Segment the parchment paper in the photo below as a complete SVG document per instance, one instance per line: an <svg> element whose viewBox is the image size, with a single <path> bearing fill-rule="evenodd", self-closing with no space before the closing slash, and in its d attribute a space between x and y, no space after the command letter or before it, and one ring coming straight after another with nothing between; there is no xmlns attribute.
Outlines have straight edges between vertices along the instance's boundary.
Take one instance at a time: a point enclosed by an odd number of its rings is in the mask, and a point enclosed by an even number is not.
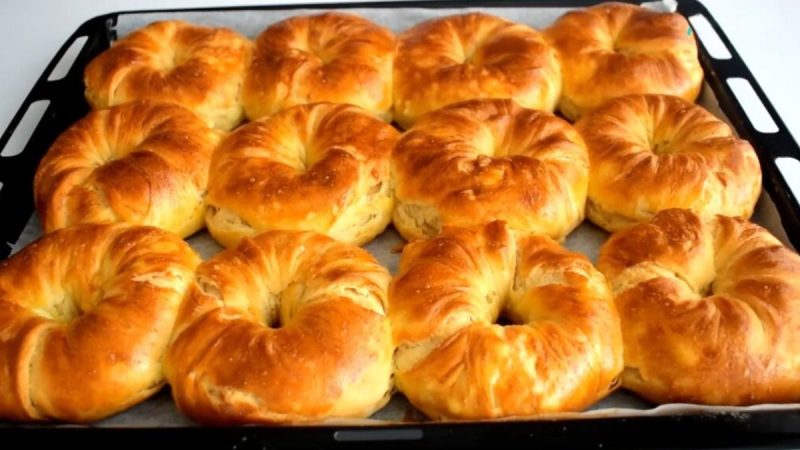
<svg viewBox="0 0 800 450"><path fill-rule="evenodd" d="M204 25L230 27L253 39L268 25L294 15L315 13L326 11L319 9L300 10L191 12L173 13L133 13L120 15L116 29L119 37L156 20L181 19ZM398 33L417 23L434 17L471 11L481 11L500 16L541 29L545 27L570 8L438 8L434 9L412 8L355 8L348 11L364 16ZM583 413L550 414L547 418L622 417L627 416L682 414L697 412L710 413L737 414L747 411L769 409L798 409L800 404L776 405L759 405L748 407L716 407L682 404L653 405L624 390L618 390ZM166 388L153 397L127 411L95 424L95 426L174 427L196 425L177 411ZM394 422L425 422L425 417L413 408L401 394L395 394L388 405L365 420L333 420L326 423L379 425ZM587 221L567 237L564 246L585 254L594 262L601 244L609 235ZM392 273L396 273L400 254L392 251L403 241L391 227L365 247ZM768 229L786 245L790 246L774 204L766 194L762 194L752 220ZM206 260L222 248L204 231L187 240ZM19 240L13 247L15 252L42 235L38 220L35 215L30 220ZM720 109L711 89L706 84L698 102L722 119L729 122ZM649 2L648 7L665 11L675 11L674 1L666 0L662 2Z"/></svg>

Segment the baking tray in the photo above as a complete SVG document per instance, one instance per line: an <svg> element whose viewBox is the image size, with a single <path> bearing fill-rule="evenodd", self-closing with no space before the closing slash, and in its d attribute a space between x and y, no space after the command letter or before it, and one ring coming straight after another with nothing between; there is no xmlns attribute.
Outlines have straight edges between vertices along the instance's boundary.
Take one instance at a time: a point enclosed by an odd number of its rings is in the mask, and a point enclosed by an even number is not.
<svg viewBox="0 0 800 450"><path fill-rule="evenodd" d="M334 421L314 426L200 428L176 412L167 388L153 398L117 416L89 426L54 424L0 424L3 445L71 444L104 447L111 444L139 445L155 440L163 444L196 445L235 448L272 448L334 446L395 447L419 446L484 447L498 444L604 448L625 447L656 448L783 447L800 443L800 405L761 405L743 408L718 408L674 404L655 407L624 391L618 391L583 413L560 414L533 419L474 422L427 423L400 395L368 421ZM7 256L41 235L33 210L32 179L39 160L60 132L89 112L83 96L82 72L87 62L107 48L114 39L149 21L176 16L199 23L233 27L254 38L267 24L294 15L335 8L352 10L398 31L428 17L468 10L482 10L542 28L569 8L587 6L598 1L453 1L441 2L426 1L192 9L109 13L84 22L68 39L49 64L0 139L1 154L31 105L43 101L49 102L31 136L18 154L0 157L0 259ZM699 102L733 125L739 135L751 141L758 152L764 175L764 191L753 219L773 231L784 243L800 248L800 206L776 164L776 158L800 158L800 150L742 60L706 9L695 0L647 2L654 9L676 10L687 17L704 16L731 55L729 59L713 59L700 40L700 59L707 79ZM778 130L774 133L762 133L753 125L726 80L737 77L748 81ZM565 245L596 258L596 248L607 235L587 222L569 236ZM401 239L390 229L366 247L394 273L399 255L390 251ZM74 42L86 41L64 77L53 81L51 73ZM206 258L220 249L204 232L188 240Z"/></svg>

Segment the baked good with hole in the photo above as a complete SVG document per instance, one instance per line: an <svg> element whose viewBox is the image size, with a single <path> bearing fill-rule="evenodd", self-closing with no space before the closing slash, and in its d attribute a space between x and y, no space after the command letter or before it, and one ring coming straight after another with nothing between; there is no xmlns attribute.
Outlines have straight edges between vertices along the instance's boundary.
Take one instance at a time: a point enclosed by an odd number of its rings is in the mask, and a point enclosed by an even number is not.
<svg viewBox="0 0 800 450"><path fill-rule="evenodd" d="M398 36L397 51L394 68L394 118L406 130L423 114L457 102L482 98L512 99L523 107L553 112L561 92L561 68L555 50L545 42L543 36L533 28L491 15L477 12L438 18L422 22Z"/></svg>
<svg viewBox="0 0 800 450"><path fill-rule="evenodd" d="M84 76L86 98L92 108L100 109L136 100L168 101L180 104L198 115L210 126L229 131L240 123L244 116L241 100L241 92L245 71L250 61L252 42L230 29L200 26L177 20L155 22L133 32L116 42L87 65Z"/></svg>
<svg viewBox="0 0 800 450"><path fill-rule="evenodd" d="M167 349L177 314L200 260L188 245L175 235L152 227L136 227L124 224L97 225L91 224L72 227L46 235L0 264L0 375L0 418L12 420L58 420L72 422L90 422L115 414L147 398L163 386L162 359Z"/></svg>
<svg viewBox="0 0 800 450"><path fill-rule="evenodd" d="M165 360L165 372L179 409L192 418L203 423L225 424L244 423L303 423L335 418L363 418L384 406L392 393L392 357L394 349L386 309L386 291L391 276L367 251L312 232L275 231L244 239L236 248L224 251L202 264L177 322L175 337Z"/></svg>
<svg viewBox="0 0 800 450"><path fill-rule="evenodd" d="M258 36L252 65L248 68L243 94L244 105L248 118L252 120L273 115L280 111L297 105L319 102L327 102L357 105L373 115L387 122L391 121L392 91L392 69L394 57L394 36L389 30L356 15L339 12L329 12L321 14L291 17L270 26Z"/></svg>
<svg viewBox="0 0 800 450"><path fill-rule="evenodd" d="M433 236L445 225L464 226L477 225L497 219L506 221L512 229L541 234L560 240L583 220L589 173L588 157L583 140L571 125L551 114L519 107L513 100L483 99L454 104L424 115L398 142L392 157L392 168L395 179L397 205L393 214L394 225L407 240Z"/></svg>
<svg viewBox="0 0 800 450"><path fill-rule="evenodd" d="M796 350L800 344L800 317L797 313L800 297L800 256L782 244L766 230L742 218L719 216L704 218L688 210L671 209L658 213L650 222L636 225L614 234L601 248L598 267L606 276L612 288L622 321L625 357L622 385L656 403L674 402L725 405L796 402L800 399L799 361Z"/></svg>
<svg viewBox="0 0 800 450"><path fill-rule="evenodd" d="M501 222L495 222L472 228L447 227L435 238L408 243L404 249L398 273L391 283L389 309L396 346L395 369L396 384L413 405L433 419L483 419L582 410L609 393L616 385L615 379L622 369L622 345L619 319L606 281L585 256L566 250L547 237L532 235L515 235ZM496 323L500 315L512 322L504 326Z"/></svg>
<svg viewBox="0 0 800 450"><path fill-rule="evenodd" d="M203 228L206 208L206 187L211 156L222 137L222 132L208 127L190 111L175 104L138 101L91 112L60 135L40 162L34 178L35 203L45 233L79 223L127 222L132 224L156 226L186 237Z"/></svg>
<svg viewBox="0 0 800 450"><path fill-rule="evenodd" d="M660 12L636 5L610 2L568 12L543 32L547 41L558 50L563 70L563 90L559 105L559 111L573 121L612 98L632 94L661 94L678 96L691 103L696 99L702 86L703 72L698 59L697 44L688 21L681 14Z"/></svg>
<svg viewBox="0 0 800 450"><path fill-rule="evenodd" d="M399 134L395 129L353 105L316 103L294 107L270 117L249 123L232 132L220 145L212 159L209 186L209 209L206 220L209 231L215 239L227 247L234 246L244 237L275 229L318 231L342 241L359 245L366 243L383 231L390 221L394 200L390 169L391 153Z"/></svg>
<svg viewBox="0 0 800 450"><path fill-rule="evenodd" d="M588 148L591 171L586 214L592 222L609 231L613 232L635 223L648 221L659 211L671 208L691 209L706 217L719 214L749 218L760 195L762 175L757 155L749 142L737 137L729 126L701 107L677 97L660 95L633 95L613 99L584 117L576 125Z"/></svg>

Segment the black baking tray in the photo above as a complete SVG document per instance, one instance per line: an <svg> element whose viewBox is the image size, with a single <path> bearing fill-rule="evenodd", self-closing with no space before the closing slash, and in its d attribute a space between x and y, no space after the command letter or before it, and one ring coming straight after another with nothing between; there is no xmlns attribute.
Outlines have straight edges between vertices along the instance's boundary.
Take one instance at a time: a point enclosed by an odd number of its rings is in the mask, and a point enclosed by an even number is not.
<svg viewBox="0 0 800 450"><path fill-rule="evenodd" d="M132 427L103 428L55 424L0 424L0 448L51 446L55 444L86 447L139 446L154 442L165 446L172 445L240 449L259 449L337 447L391 448L442 447L453 448L510 446L576 448L800 448L800 410L692 413L614 418L543 419L527 421L472 422L382 425L275 427L256 426L215 428L181 427L162 428ZM0 208L3 212L0 222L0 260L9 255L34 211L32 180L39 161L57 136L89 111L83 92L82 72L89 61L107 48L116 37L113 29L118 17L127 12L116 12L98 16L83 23L62 46L44 71L0 138L0 149L5 147L31 104L40 100L50 100L47 109L21 153L0 158ZM785 157L800 159L800 149L749 70L707 9L696 0L679 0L677 11L686 17L703 15L731 54L731 59L712 59L699 38L700 61L707 81L715 95L720 107L740 135L750 141L758 153L763 173L763 187L774 202L787 235L794 248L800 248L800 205L776 165L776 158ZM393 8L412 7L432 8L475 7L576 7L596 4L597 0L554 0L532 1L453 0L368 3L282 5L137 11L127 13L158 12L275 10L304 9ZM743 78L748 81L779 130L774 133L762 133L756 129L726 82L731 77ZM48 77L72 43L82 35L88 38L67 74L59 80L48 81Z"/></svg>

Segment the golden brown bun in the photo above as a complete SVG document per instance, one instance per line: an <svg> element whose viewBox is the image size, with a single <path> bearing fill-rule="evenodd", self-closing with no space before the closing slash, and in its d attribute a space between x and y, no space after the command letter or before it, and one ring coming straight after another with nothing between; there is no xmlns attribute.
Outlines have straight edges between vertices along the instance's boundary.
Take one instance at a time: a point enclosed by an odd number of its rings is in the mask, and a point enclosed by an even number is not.
<svg viewBox="0 0 800 450"><path fill-rule="evenodd" d="M500 221L474 228L445 228L440 235L430 240L411 242L404 249L398 274L390 287L390 314L396 346L395 373L397 386L415 406L432 418L482 419L509 416L523 416L562 411L577 411L585 408L609 393L623 366L620 324L606 280L584 256L567 251L546 237L527 235L515 242L510 230ZM502 326L495 323L501 314L517 325Z"/></svg>
<svg viewBox="0 0 800 450"><path fill-rule="evenodd" d="M242 36L228 29L202 27L174 20L156 22L134 32L120 40L89 63L84 73L85 95L92 108L99 109L135 100L153 100L174 102L186 107L202 118L210 126L229 131L242 121L244 115L241 103L241 90L245 71L250 59L252 43Z"/></svg>
<svg viewBox="0 0 800 450"><path fill-rule="evenodd" d="M391 120L392 92L392 68L394 56L394 35L387 29L355 15L335 12L316 15L291 17L267 28L257 39L254 60L247 73L243 94L244 107L248 117L252 120L271 115L295 105L317 102L326 102L354 104L387 122Z"/></svg>
<svg viewBox="0 0 800 450"><path fill-rule="evenodd" d="M162 363L178 311L199 260L189 246L175 235L153 228L115 224L76 226L47 235L0 264L0 418L14 420L60 420L74 422L94 421L126 409L159 390L163 384Z"/></svg>
<svg viewBox="0 0 800 450"><path fill-rule="evenodd" d="M731 405L800 401L800 358L797 351L800 346L800 258L762 228L743 219L720 216L706 220L687 210L668 210L657 214L650 223L636 225L613 235L601 249L598 266L610 281L622 320L626 367L622 380L624 386L657 403L678 402Z"/></svg>
<svg viewBox="0 0 800 450"><path fill-rule="evenodd" d="M391 376L393 347L386 309L386 291L391 276L366 251L311 232L276 231L243 240L236 249L224 251L201 265L188 299L179 316L174 340L165 360L165 372L180 411L203 423L276 423L317 421L327 418L366 417L386 404L393 388Z"/></svg>
<svg viewBox="0 0 800 450"><path fill-rule="evenodd" d="M298 106L240 127L224 140L212 159L209 187L207 225L213 237L228 248L234 246L244 237L275 229L318 231L345 242L361 245L371 240L389 224L394 203L393 190L390 178L390 156L399 133L389 125L369 115L356 106L319 103Z"/></svg>
<svg viewBox="0 0 800 450"><path fill-rule="evenodd" d="M635 223L648 221L659 211L671 208L687 208L709 217L716 214L750 217L761 191L761 171L756 153L748 142L736 137L730 127L702 108L677 97L654 95L632 95L611 100L579 121L576 127L585 140L589 155L591 171L587 207L587 218L601 227L613 232Z"/></svg>
<svg viewBox="0 0 800 450"><path fill-rule="evenodd" d="M394 71L394 119L404 128L409 128L422 114L456 102L480 98L512 98L523 107L553 111L561 92L561 71L555 50L546 43L540 33L527 26L482 13L471 13L433 19L414 26L399 36Z"/></svg>
<svg viewBox="0 0 800 450"><path fill-rule="evenodd" d="M434 236L443 225L470 226L501 218L514 229L541 234L560 240L583 220L588 180L588 157L582 138L568 123L548 113L521 108L511 100L475 100L452 105L426 115L402 137L393 154L392 166L396 182L397 205L393 217L394 225L407 240Z"/></svg>
<svg viewBox="0 0 800 450"><path fill-rule="evenodd" d="M157 226L185 237L202 228L206 207L205 194L211 155L222 136L220 132L210 128L188 110L174 104L140 101L92 112L60 135L39 164L34 180L36 206L45 232L81 223L100 223L127 222L132 224Z"/></svg>
<svg viewBox="0 0 800 450"><path fill-rule="evenodd" d="M544 32L547 41L558 50L563 70L563 91L558 110L573 121L612 98L630 94L663 94L679 96L691 102L698 96L703 81L703 72L698 60L697 45L687 20L679 14L658 12L634 5L611 2L566 13Z"/></svg>

